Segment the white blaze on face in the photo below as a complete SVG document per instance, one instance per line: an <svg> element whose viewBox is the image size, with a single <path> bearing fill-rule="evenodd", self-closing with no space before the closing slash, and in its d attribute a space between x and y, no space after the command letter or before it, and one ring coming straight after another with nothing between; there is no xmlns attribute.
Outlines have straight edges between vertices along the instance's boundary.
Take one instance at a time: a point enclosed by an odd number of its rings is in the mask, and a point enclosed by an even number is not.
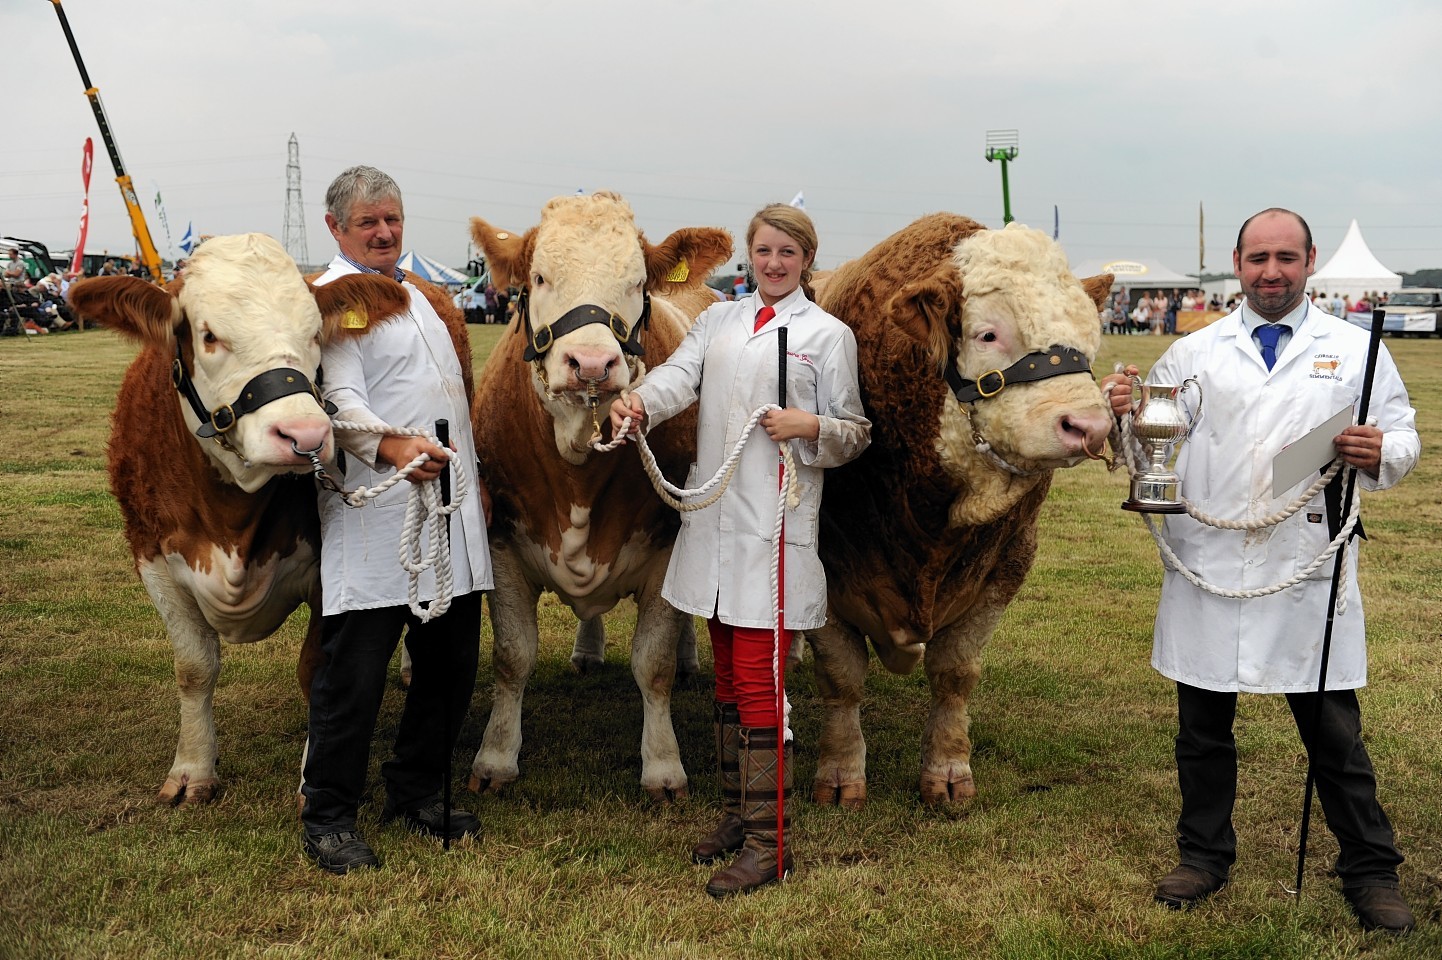
<svg viewBox="0 0 1442 960"><path fill-rule="evenodd" d="M962 377L974 380L993 370L1004 370L1026 355L1060 345L1078 350L1090 360L1101 346L1097 307L1070 272L1061 248L1042 232L1011 225L1001 231L980 231L957 245L956 260L966 294L959 348L959 366ZM1001 456L1016 465L1037 468L1068 466L1085 457L1087 449L1100 453L1110 428L1110 414L1093 379L1085 374L1069 374L1004 388L998 395L973 402L969 424L955 404L948 401L941 442L950 461L974 446L973 427Z"/></svg>
<svg viewBox="0 0 1442 960"><path fill-rule="evenodd" d="M261 372L284 367L299 370L313 382L320 358L321 317L314 299L292 260L274 239L259 234L216 237L202 245L188 263L179 302L188 320L193 357L192 379L204 405L211 410L238 400L244 387ZM317 449L324 460L333 453L329 419L317 401L306 392L280 398L240 418L227 436L238 456L210 442L203 445L242 488L252 492L277 473L307 468L309 461L295 451Z"/></svg>
<svg viewBox="0 0 1442 960"><path fill-rule="evenodd" d="M554 198L543 210L530 265L530 316L533 332L550 325L578 306L592 305L621 318L628 331L643 309L646 270L639 234L631 210L624 200L604 195ZM620 342L608 323L591 323L556 338L543 359L547 387L543 399L556 421L558 450L574 463L578 436L582 459L591 428L587 400L594 391L602 411L633 378Z"/></svg>

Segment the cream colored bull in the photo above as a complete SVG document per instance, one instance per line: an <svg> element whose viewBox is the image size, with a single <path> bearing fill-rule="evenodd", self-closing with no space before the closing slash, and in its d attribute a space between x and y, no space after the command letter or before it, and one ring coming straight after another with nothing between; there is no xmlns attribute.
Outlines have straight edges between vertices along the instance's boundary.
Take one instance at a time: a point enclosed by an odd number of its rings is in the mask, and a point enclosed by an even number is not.
<svg viewBox="0 0 1442 960"><path fill-rule="evenodd" d="M682 228L654 246L641 235L627 202L613 193L555 198L543 208L539 225L520 235L474 218L472 237L484 251L496 285L521 288L516 318L482 370L472 413L483 477L493 497L491 548L497 584L490 600L494 631L495 695L483 741L472 766L472 789L498 790L519 777L522 695L536 661L538 637L536 606L542 590L552 591L583 620L572 659L579 669L600 662L605 644L599 617L624 598L634 598L638 610L630 662L643 702L642 787L658 800L686 795L687 781L670 717L670 693L679 654L690 671L696 669L692 622L665 602L659 593L680 520L656 495L632 451L595 455L587 445L612 400L670 354L700 311L715 300L702 281L732 251L728 234L715 228ZM649 439L663 469L671 478L683 478L694 456L694 418L682 416L655 431Z"/></svg>

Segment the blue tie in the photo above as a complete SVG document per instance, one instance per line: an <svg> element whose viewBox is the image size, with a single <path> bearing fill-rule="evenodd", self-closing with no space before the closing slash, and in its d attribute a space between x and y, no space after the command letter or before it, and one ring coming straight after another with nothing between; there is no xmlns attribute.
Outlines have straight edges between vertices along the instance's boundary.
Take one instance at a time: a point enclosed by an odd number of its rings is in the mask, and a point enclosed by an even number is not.
<svg viewBox="0 0 1442 960"><path fill-rule="evenodd" d="M1255 333L1257 339L1261 347L1261 356L1268 370L1272 369L1276 361L1276 348L1281 335L1290 329L1289 325L1279 324L1265 324L1258 327Z"/></svg>

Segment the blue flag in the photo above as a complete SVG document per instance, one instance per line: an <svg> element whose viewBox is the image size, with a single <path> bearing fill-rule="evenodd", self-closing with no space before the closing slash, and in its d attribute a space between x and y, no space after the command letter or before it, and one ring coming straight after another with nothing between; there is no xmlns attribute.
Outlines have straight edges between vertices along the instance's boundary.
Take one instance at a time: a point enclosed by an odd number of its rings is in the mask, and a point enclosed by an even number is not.
<svg viewBox="0 0 1442 960"><path fill-rule="evenodd" d="M193 223L188 223L187 228L177 246L184 251L187 256L191 254L197 243L194 238L193 231Z"/></svg>

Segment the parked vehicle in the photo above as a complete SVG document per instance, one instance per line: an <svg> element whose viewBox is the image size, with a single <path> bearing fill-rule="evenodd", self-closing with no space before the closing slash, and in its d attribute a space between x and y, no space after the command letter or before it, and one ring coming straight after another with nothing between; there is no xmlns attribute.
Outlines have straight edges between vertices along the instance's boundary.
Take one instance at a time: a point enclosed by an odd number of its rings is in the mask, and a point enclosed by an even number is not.
<svg viewBox="0 0 1442 960"><path fill-rule="evenodd" d="M1442 336L1442 291L1438 288L1405 288L1390 295L1383 308L1385 312L1383 324L1384 333L1402 336ZM1368 314L1354 314L1348 318L1359 326L1370 327L1371 319Z"/></svg>

